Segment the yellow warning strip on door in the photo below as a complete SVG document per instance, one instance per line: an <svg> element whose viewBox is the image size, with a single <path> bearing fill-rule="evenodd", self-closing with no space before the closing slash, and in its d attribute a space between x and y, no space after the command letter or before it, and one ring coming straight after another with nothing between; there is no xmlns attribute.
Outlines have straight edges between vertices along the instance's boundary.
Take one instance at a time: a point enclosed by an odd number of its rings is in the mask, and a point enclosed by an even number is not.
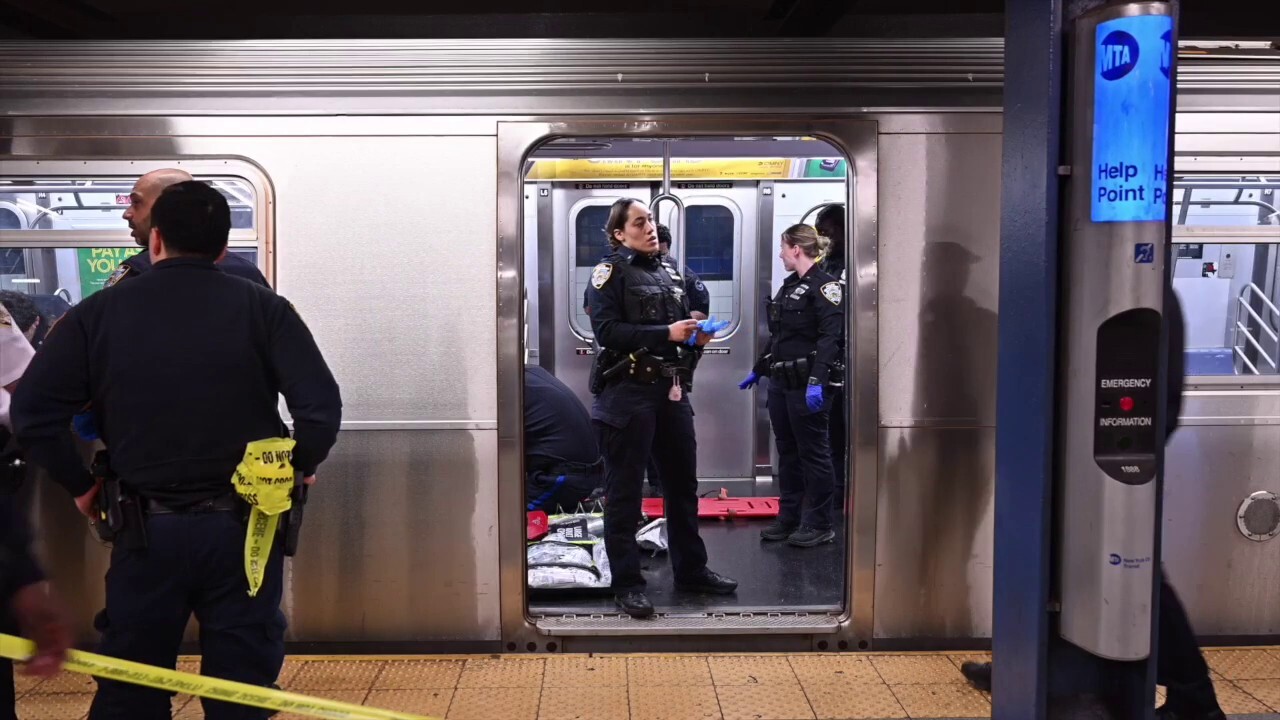
<svg viewBox="0 0 1280 720"><path fill-rule="evenodd" d="M114 681L125 682L160 690L312 717L336 720L440 720L423 716L383 710L313 697L221 679L170 670L85 652L72 650L68 652L64 666L65 670ZM30 658L36 649L31 641L0 633L0 657L22 662Z"/></svg>

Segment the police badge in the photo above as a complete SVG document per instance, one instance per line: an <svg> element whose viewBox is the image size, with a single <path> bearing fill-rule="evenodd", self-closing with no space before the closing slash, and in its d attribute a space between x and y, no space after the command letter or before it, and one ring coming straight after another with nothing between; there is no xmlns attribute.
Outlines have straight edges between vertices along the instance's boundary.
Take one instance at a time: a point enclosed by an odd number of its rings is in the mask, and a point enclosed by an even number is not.
<svg viewBox="0 0 1280 720"><path fill-rule="evenodd" d="M609 263L600 263L593 269L591 279L592 284L597 290L601 289L611 276L613 266Z"/></svg>
<svg viewBox="0 0 1280 720"><path fill-rule="evenodd" d="M127 275L132 270L132 266L122 263L111 273L104 283L104 289L111 287L117 283Z"/></svg>
<svg viewBox="0 0 1280 720"><path fill-rule="evenodd" d="M842 288L839 282L830 282L825 284L821 288L821 293L826 299L834 305L839 306L842 301Z"/></svg>

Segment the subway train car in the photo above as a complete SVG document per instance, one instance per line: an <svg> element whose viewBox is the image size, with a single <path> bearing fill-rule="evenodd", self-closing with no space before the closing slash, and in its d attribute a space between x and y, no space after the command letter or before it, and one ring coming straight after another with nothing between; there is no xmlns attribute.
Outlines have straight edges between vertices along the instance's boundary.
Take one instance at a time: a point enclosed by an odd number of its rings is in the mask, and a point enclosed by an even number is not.
<svg viewBox="0 0 1280 720"><path fill-rule="evenodd" d="M1003 68L1000 40L465 41L0 44L0 287L75 303L94 291L134 246L119 215L135 177L156 167L181 167L221 189L233 207L232 250L253 259L310 325L343 388L346 409L341 437L312 494L301 551L288 567L285 606L295 649L407 650L842 649L981 646L990 633ZM672 255L706 282L714 314L732 323L702 359L694 394L702 491L747 499L776 496L764 392L736 389L768 337L762 305L784 278L776 254L781 231L831 205L845 208L846 270L845 495L836 543L809 551L761 545L756 520L704 520L713 565L742 581L737 596L713 599L663 594L664 558L649 559L659 617L645 623L620 616L604 594L539 595L526 589L522 364L541 364L589 402L586 379L594 351L582 293L604 249L602 212L626 195L652 201L675 237ZM1167 458L1164 558L1200 632L1223 639L1280 636L1280 610L1271 591L1280 580L1280 376L1280 53L1266 43L1184 42L1178 74L1173 281L1186 306L1189 398ZM41 551L90 639L107 556L63 492L37 477L24 488L40 530Z"/></svg>

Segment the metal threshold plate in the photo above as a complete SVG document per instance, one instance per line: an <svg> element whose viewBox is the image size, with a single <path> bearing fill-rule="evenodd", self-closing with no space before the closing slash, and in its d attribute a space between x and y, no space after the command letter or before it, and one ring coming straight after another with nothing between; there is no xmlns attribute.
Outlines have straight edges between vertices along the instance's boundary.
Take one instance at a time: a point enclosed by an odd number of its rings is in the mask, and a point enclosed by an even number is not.
<svg viewBox="0 0 1280 720"><path fill-rule="evenodd" d="M718 614L659 614L650 619L638 620L625 615L570 615L534 618L536 626L543 634L563 636L693 635L720 634L824 634L838 632L839 616L832 614L775 613L767 614Z"/></svg>

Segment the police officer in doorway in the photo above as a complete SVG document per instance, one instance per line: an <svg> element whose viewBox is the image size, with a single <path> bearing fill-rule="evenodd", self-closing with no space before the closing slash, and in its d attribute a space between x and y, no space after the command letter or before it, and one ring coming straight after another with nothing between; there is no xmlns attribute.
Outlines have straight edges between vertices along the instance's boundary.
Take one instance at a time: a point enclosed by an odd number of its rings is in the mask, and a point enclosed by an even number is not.
<svg viewBox="0 0 1280 720"><path fill-rule="evenodd" d="M101 505L115 536L106 590L106 612L99 617L103 654L172 669L190 614L199 619L203 674L263 686L273 684L283 662L285 621L279 609L283 580L282 542L273 542L255 593L246 576L247 508L231 482L251 443L285 435L276 400L283 393L294 422L292 467L309 484L337 438L341 411L339 390L312 336L291 304L264 287L227 275L216 262L226 251L231 216L224 196L204 183L186 180L166 188L151 209L149 250L156 265L142 276L84 299L52 330L12 401L15 431L29 458L69 491L81 512L94 519ZM170 718L169 693L103 680L89 715L94 720ZM83 467L68 430L72 416L91 401L96 426L111 449L111 467L105 484ZM265 718L267 711L205 700L203 709L210 720Z"/></svg>
<svg viewBox="0 0 1280 720"><path fill-rule="evenodd" d="M832 500L834 478L828 434L828 419L832 403L828 390L830 381L837 379L844 318L842 285L816 264L829 242L810 226L801 224L788 228L781 236L780 256L785 269L791 272L768 307L770 340L751 374L739 385L743 390L754 386L763 375L769 377L768 408L779 456L780 509L778 519L760 533L763 541L785 541L796 547L812 547L833 541Z"/></svg>
<svg viewBox="0 0 1280 720"><path fill-rule="evenodd" d="M1226 716L1219 704L1208 666L1199 648L1187 613L1162 569L1158 611L1156 682L1166 687L1166 703L1156 710L1156 717L1162 720L1225 720ZM1168 319L1167 394L1166 440L1178 428L1185 378L1185 321L1180 302L1175 292L1166 286L1164 297L1165 313ZM992 685L992 663L965 662L962 666L962 672L974 687L990 692Z"/></svg>
<svg viewBox="0 0 1280 720"><path fill-rule="evenodd" d="M149 247L149 239L152 226L152 209L155 201L166 188L180 182L192 181L193 177L182 169L166 168L149 172L137 180L130 194L130 203L123 215L129 226L135 242L142 247L143 251L123 261L106 281L104 287L110 287L124 279L137 276L149 270L153 263ZM228 252L217 263L227 275L242 277L269 289L269 284L257 266L236 254Z"/></svg>
<svg viewBox="0 0 1280 720"><path fill-rule="evenodd" d="M655 445L662 450L658 458L664 489L670 555L677 589L726 595L735 591L738 583L708 569L706 549L698 531L696 451L692 409L688 398L694 369L703 347L711 339L690 316L688 300L674 266L660 257L657 231L648 207L639 200L628 198L614 202L605 228L613 253L593 269L588 295L593 333L601 349L592 372L593 416L605 462L605 541L613 575L613 587L619 607L635 618L649 617L655 611L645 592L635 534L641 517L641 497L645 465Z"/></svg>
<svg viewBox="0 0 1280 720"><path fill-rule="evenodd" d="M824 272L840 281L842 288L847 290L847 252L845 236L846 213L843 205L830 205L819 211L815 221L815 228L819 235L830 239L830 244L819 265ZM846 476L846 445L848 440L847 419L844 386L831 387L831 408L829 422L829 433L832 461L835 478L833 506L838 510L844 507ZM843 358L845 343L842 336L841 353Z"/></svg>

